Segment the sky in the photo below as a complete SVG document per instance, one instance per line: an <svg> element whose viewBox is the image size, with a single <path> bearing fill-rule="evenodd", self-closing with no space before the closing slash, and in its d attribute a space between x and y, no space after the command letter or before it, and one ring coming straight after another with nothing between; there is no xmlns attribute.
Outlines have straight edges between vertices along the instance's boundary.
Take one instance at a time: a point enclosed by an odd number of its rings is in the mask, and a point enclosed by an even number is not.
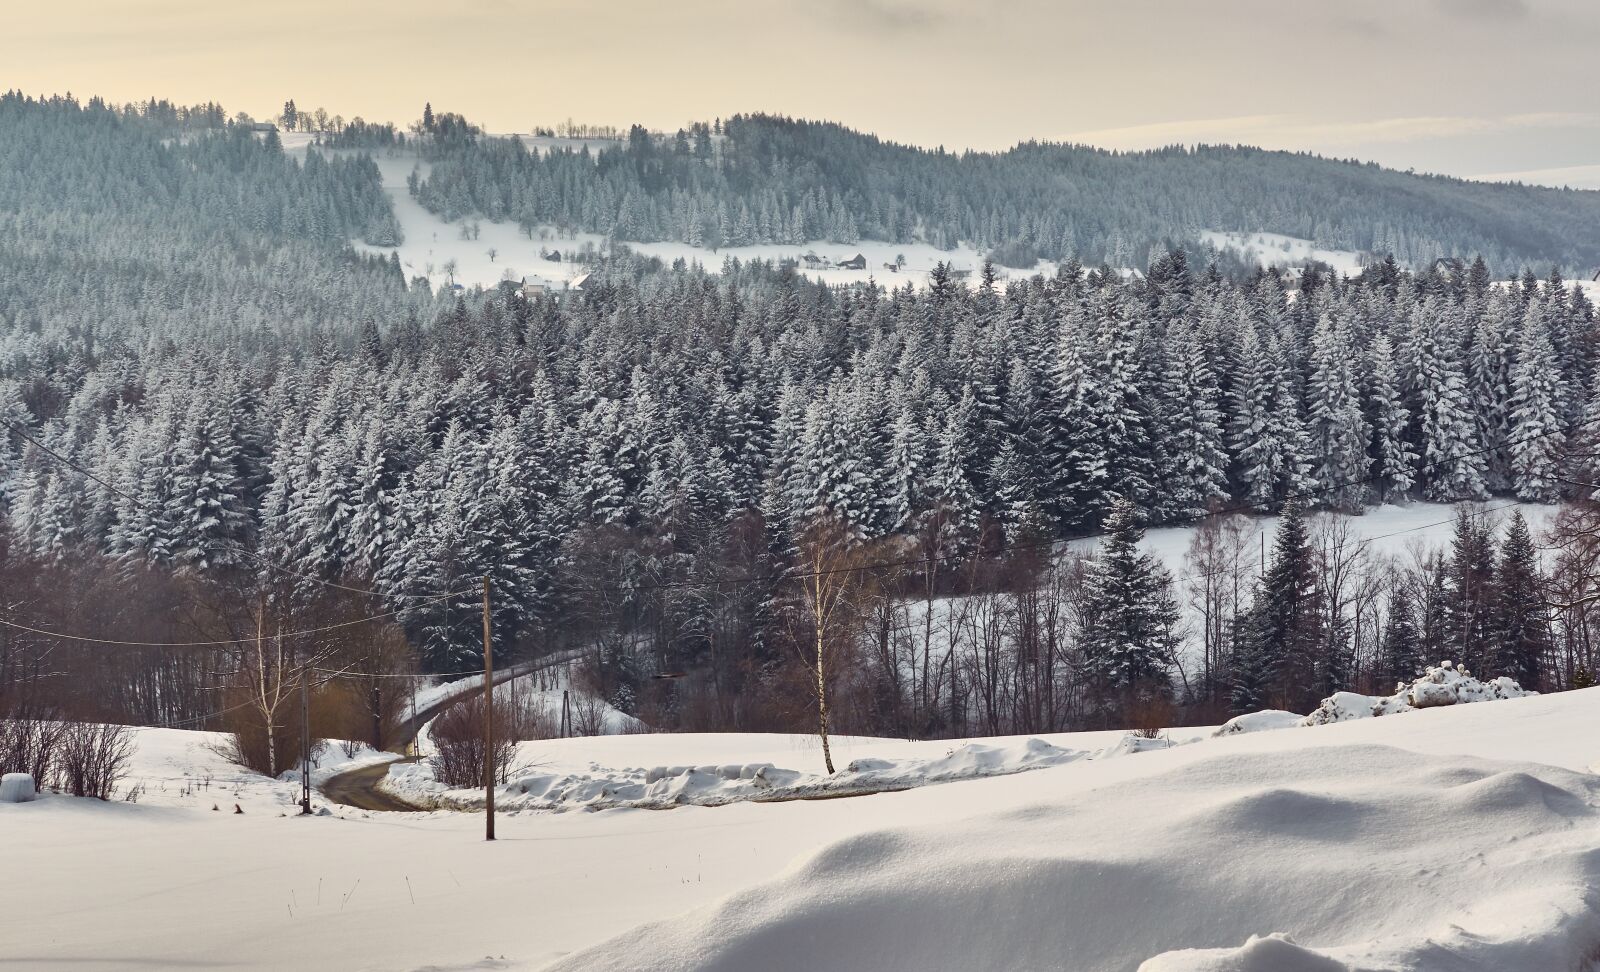
<svg viewBox="0 0 1600 972"><path fill-rule="evenodd" d="M762 111L836 121L906 143L995 150L1029 139L1080 141L1121 150L1200 142L1242 143L1378 161L1399 168L1600 188L1600 106L1593 66L1600 49L1600 3L1595 0L1325 0L1315 8L1274 0L710 0L287 0L17 0L0 35L0 87L125 101L157 96L183 102L214 100L261 118L277 114L286 99L349 117L409 123L425 103L463 114L493 132L524 131L565 120L666 129L738 112Z"/></svg>

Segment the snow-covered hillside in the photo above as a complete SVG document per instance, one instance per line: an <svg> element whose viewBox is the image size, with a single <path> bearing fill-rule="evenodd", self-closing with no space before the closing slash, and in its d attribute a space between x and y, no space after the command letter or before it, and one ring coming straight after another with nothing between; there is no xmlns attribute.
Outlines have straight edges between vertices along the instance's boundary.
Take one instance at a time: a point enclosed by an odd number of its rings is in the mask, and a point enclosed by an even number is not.
<svg viewBox="0 0 1600 972"><path fill-rule="evenodd" d="M588 268L569 259L584 251L603 252L607 241L597 233L560 233L553 227L538 227L530 238L514 223L477 219L449 222L422 207L408 192L407 178L415 168L427 175L428 167L414 152L390 150L373 155L405 237L399 247L379 247L353 240L358 251L383 254L398 252L408 278L425 275L435 289L452 285L492 287L504 280L521 280L524 276L540 278L559 286L583 274ZM885 287L926 286L930 272L940 261L969 275L964 279L974 284L985 256L968 244L947 251L922 243L902 244L865 240L852 244L813 241L802 245L755 245L712 250L675 242L623 242L630 250L671 263L678 259L716 273L726 259L800 262L801 273L834 285L874 280ZM1054 273L1057 265L1043 260L1031 269L997 268L1002 280ZM285 151L303 155L314 136L297 133L283 136ZM548 151L552 145L576 141L523 136L522 141L534 151ZM850 269L837 266L859 254L867 260L865 269ZM812 267L801 262L809 255L827 264ZM463 240L463 224L477 231ZM585 140L592 148L608 140ZM562 260L548 259L551 252L561 253ZM454 263L453 275L445 269Z"/></svg>
<svg viewBox="0 0 1600 972"><path fill-rule="evenodd" d="M297 818L247 804L241 816L191 807L49 798L0 808L8 871L29 876L0 890L0 957L66 968L107 965L380 968L745 969L1038 969L1115 970L1440 968L1503 972L1572 968L1600 939L1593 889L1600 885L1600 743L1600 689L1430 710L1326 726L1238 735L1116 758L1082 759L1030 772L857 798L604 813L503 815L496 844L484 844L478 815L450 813ZM569 741L552 766L754 761L799 744L765 737L621 737ZM848 760L895 753L897 742L841 741ZM1106 737L1048 737L1052 744L1094 750ZM1257 941L1278 932L1300 944Z"/></svg>
<svg viewBox="0 0 1600 972"><path fill-rule="evenodd" d="M1280 234L1259 232L1255 233L1205 231L1200 234L1202 242L1208 243L1220 250L1235 250L1246 260L1254 260L1266 267L1300 265L1309 258L1327 264L1342 275L1356 275L1362 270L1361 255L1353 251L1325 249L1317 246L1312 241Z"/></svg>

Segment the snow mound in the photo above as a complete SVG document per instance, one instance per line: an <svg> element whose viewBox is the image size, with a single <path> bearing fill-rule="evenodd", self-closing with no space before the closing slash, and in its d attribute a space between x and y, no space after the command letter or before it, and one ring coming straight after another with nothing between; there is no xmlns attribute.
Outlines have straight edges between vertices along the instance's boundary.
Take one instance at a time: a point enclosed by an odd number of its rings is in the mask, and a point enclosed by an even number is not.
<svg viewBox="0 0 1600 972"><path fill-rule="evenodd" d="M1349 966L1327 956L1299 946L1289 937L1280 933L1263 937L1252 935L1245 945L1236 949L1188 949L1167 953L1145 962L1139 966L1138 972L1349 972Z"/></svg>
<svg viewBox="0 0 1600 972"><path fill-rule="evenodd" d="M552 966L562 970L634 970L645 955L655 970L806 972L819 968L868 968L882 971L1069 968L1079 972L1316 972L1442 968L1470 972L1575 968L1600 938L1600 909L1595 908L1600 862L1592 838L1600 819L1600 779L1555 767L1411 753L1387 746L1343 745L1247 752L1182 747L1187 759L1109 787L1076 790L1069 774L1040 775L1034 805L992 809L962 819L870 831L835 841L773 881L675 918L639 927Z"/></svg>
<svg viewBox="0 0 1600 972"><path fill-rule="evenodd" d="M17 803L30 802L36 798L36 790L33 777L27 773L7 773L0 777L0 803Z"/></svg>
<svg viewBox="0 0 1600 972"><path fill-rule="evenodd" d="M1283 710L1269 709L1237 716L1225 723L1214 732L1212 736L1221 737L1245 733L1269 731L1295 727L1302 725L1306 717L1299 714Z"/></svg>
<svg viewBox="0 0 1600 972"><path fill-rule="evenodd" d="M1127 732L1117 742L1097 752L1093 758L1103 759L1169 749L1179 744L1164 736L1151 738L1134 732Z"/></svg>
<svg viewBox="0 0 1600 972"><path fill-rule="evenodd" d="M1035 737L1018 742L961 744L934 758L856 758L831 776L780 768L769 762L703 765L670 765L645 768L610 768L591 763L589 772L524 772L498 792L496 806L509 810L593 810L619 808L650 809L849 796L908 789L925 785L1006 775L1055 766L1086 757L1087 752L1056 746ZM414 803L440 808L471 809L482 806L479 790L450 790L435 781L427 763L395 765L382 784L383 788ZM1166 740L1140 740L1151 748L1166 748Z"/></svg>
<svg viewBox="0 0 1600 972"><path fill-rule="evenodd" d="M1513 679L1503 676L1484 682L1447 660L1435 667L1430 666L1425 674L1409 685L1401 684L1394 695L1385 697L1369 696L1348 692L1338 692L1324 700L1317 709L1303 720L1302 724L1308 726L1322 725L1440 706L1534 696L1537 692L1522 689Z"/></svg>

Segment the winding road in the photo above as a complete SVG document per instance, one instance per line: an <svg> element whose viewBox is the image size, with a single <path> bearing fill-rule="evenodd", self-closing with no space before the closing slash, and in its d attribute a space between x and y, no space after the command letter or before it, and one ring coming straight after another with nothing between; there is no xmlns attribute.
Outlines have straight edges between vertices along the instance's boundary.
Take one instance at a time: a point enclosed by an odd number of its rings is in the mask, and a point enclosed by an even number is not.
<svg viewBox="0 0 1600 972"><path fill-rule="evenodd" d="M394 760L352 769L329 777L318 787L325 799L331 802L368 811L388 812L421 811L429 808L414 805L380 788L379 783L387 776L391 765L412 759L397 755ZM402 748L414 740L423 727L447 708L481 691L481 683L464 687L400 721L394 745ZM579 657L577 651L565 651L547 657L512 665L494 674L493 680L495 685L544 669L568 663Z"/></svg>

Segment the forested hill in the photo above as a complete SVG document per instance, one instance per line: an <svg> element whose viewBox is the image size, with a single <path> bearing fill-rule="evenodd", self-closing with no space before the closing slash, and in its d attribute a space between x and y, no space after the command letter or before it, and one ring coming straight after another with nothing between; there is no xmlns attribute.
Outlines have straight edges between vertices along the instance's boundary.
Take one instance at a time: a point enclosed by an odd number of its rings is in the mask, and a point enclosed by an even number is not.
<svg viewBox="0 0 1600 972"><path fill-rule="evenodd" d="M351 238L397 243L398 228L372 159L359 154L341 158L310 151L303 165L285 154L275 136L228 120L217 105L182 107L156 101L129 107L62 97L37 100L8 92L0 98L0 352L23 373L56 357L95 352L107 343L222 342L254 347L307 345L312 334L350 332L354 322L402 318L411 309L422 313L429 295L407 293L398 263L356 255Z"/></svg>
<svg viewBox="0 0 1600 972"><path fill-rule="evenodd" d="M416 190L423 204L449 218L474 214L532 224L555 223L635 241L679 240L707 246L869 239L950 247L968 241L1014 267L1073 256L1085 263L1142 268L1169 243L1193 242L1203 230L1271 232L1310 239L1327 248L1389 254L1417 268L1443 257L1483 256L1493 271L1508 274L1528 266L1589 273L1600 263L1600 192L1487 183L1394 171L1371 164L1243 147L1204 146L1122 154L1078 145L1028 143L1003 153L956 153L902 146L833 124L751 114L694 126L661 140L636 127L627 142L594 155L582 150L533 155L516 139L486 138L459 124L437 129L428 146L435 165Z"/></svg>

